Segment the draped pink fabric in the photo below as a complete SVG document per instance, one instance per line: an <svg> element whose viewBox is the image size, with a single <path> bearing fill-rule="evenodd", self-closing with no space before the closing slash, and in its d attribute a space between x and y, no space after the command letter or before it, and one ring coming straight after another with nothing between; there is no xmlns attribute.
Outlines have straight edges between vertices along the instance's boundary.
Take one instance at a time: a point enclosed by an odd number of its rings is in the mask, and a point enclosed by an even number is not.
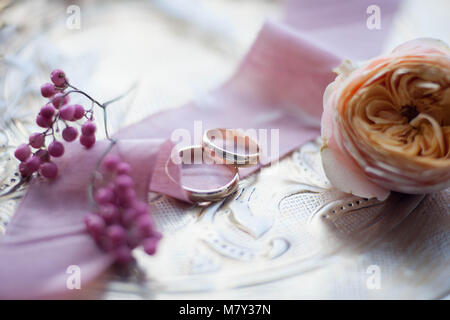
<svg viewBox="0 0 450 320"><path fill-rule="evenodd" d="M296 29L297 33L302 35L309 41L345 59L365 60L380 54L383 42L389 35L397 7L401 4L401 0L386 0L372 1L350 0L340 1L318 0L286 0L284 21ZM374 27L372 18L380 18L379 30Z"/></svg>
<svg viewBox="0 0 450 320"><path fill-rule="evenodd" d="M355 9L349 4L336 6L333 1L289 1L285 24L270 22L266 23L251 49L232 78L221 87L196 101L180 108L155 114L119 132L116 136L120 141L114 150L130 163L133 169L132 174L137 184L138 194L143 200L149 190L171 196L186 201L186 197L181 188L165 175L165 163L173 144L167 141L176 129L185 129L193 134L195 120L202 121L203 129L218 127L268 130L269 142L264 149L263 166L283 156L319 135L323 92L326 86L334 77L332 70L343 58L369 56L377 54L386 33L371 33L355 27L355 23L365 23L368 1L359 1ZM85 231L83 218L90 209L86 192L90 175L108 142L98 142L92 150L86 151L77 144L67 144L67 154L59 161L60 175L55 182L33 181L13 218L5 236L0 241L0 298L34 298L66 293L67 268L71 265L78 265L82 271L82 287L111 265L111 258L100 250ZM279 129L279 146L270 143L270 129ZM390 17L395 5L387 5L388 1L379 1ZM344 46L341 39L354 36L370 46L349 40ZM240 171L242 177L255 171L257 167ZM181 178L177 172L175 179ZM275 147L280 152L273 152Z"/></svg>

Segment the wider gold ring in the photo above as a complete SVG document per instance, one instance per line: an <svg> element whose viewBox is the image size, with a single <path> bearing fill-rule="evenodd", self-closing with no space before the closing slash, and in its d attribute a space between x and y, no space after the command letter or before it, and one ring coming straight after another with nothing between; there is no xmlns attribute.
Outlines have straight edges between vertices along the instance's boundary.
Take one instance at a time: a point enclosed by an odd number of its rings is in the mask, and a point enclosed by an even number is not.
<svg viewBox="0 0 450 320"><path fill-rule="evenodd" d="M238 188L239 176L238 168L233 165L223 164L219 164L225 166L234 174L230 181L224 185L218 188L208 189L199 189L193 188L180 184L187 194L189 199L194 202L200 203L217 201L222 199L233 193ZM177 154L181 157L181 161L184 161L185 157L184 156L188 150L191 154L191 161L192 159L192 155L199 154L194 151L201 150L202 158L199 160L204 161L204 156L207 155L202 145L194 145L179 149ZM178 183L170 174L166 164L166 172L169 178L176 183ZM192 164L198 163L198 159L194 159L194 162L186 163L189 164L194 163ZM215 163L211 161L211 164Z"/></svg>

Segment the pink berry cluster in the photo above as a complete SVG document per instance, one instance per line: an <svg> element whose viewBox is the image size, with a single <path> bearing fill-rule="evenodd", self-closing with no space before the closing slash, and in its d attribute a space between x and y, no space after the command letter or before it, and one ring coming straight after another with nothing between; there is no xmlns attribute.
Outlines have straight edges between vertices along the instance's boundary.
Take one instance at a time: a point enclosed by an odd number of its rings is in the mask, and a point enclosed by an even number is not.
<svg viewBox="0 0 450 320"><path fill-rule="evenodd" d="M161 234L155 229L155 224L149 211L148 204L137 199L133 181L130 175L130 167L128 163L121 161L119 157L110 155L105 157L101 165L109 177L107 186L97 189L94 195L94 199L99 208L95 212L89 213L85 218L85 222L88 232L96 241L100 247L114 256L115 262L119 265L126 265L133 261L132 250L137 247L142 245L145 252L151 256L155 253Z"/></svg>
<svg viewBox="0 0 450 320"><path fill-rule="evenodd" d="M81 135L79 139L80 143L88 149L94 145L96 140L95 136L96 126L93 122L93 114L92 110L86 110L79 104L70 105L68 93L64 91L70 86L65 74L62 70L56 69L51 72L51 79L52 83L45 83L41 88L41 95L49 100L40 110L36 118L37 125L45 129L43 132L36 132L30 135L28 144L22 144L17 147L14 154L16 158L20 161L19 170L23 177L30 177L34 172L38 172L43 176L49 179L55 178L58 173L58 169L55 163L51 162L52 157L61 157L64 153L64 146L61 142L57 140L55 133L59 132L60 124L65 126L61 133L62 139L70 143L78 138L78 130L71 124L84 118L87 120L81 125ZM48 138L52 140L51 144L46 145Z"/></svg>

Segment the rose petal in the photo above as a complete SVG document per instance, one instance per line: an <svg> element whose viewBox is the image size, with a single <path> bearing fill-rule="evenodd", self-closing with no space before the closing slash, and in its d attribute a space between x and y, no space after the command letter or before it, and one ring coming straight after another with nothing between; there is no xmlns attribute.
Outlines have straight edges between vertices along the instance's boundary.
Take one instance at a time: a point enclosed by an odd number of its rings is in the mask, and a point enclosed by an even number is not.
<svg viewBox="0 0 450 320"><path fill-rule="evenodd" d="M333 186L342 191L362 197L367 198L372 198L374 197L381 201L386 199L389 195L391 191L380 187L371 182L364 173L354 162L350 157L339 150L336 146L333 140L329 140L330 145L324 146L321 151L322 164L327 177Z"/></svg>

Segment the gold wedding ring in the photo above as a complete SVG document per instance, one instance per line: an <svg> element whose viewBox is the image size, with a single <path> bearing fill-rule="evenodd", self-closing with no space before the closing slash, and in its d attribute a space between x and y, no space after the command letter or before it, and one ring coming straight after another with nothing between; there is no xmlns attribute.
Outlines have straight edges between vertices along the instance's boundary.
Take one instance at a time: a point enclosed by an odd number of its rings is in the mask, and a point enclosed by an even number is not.
<svg viewBox="0 0 450 320"><path fill-rule="evenodd" d="M220 200L226 197L232 193L237 189L239 180L239 174L237 166L231 165L223 164L226 168L230 170L233 176L230 181L229 181L221 187L204 190L194 188L181 184L181 186L187 194L190 200L197 203L212 202ZM199 145L193 145L178 150L178 154L180 157L183 163L186 159L186 155L189 151L188 160L185 164L198 164L199 160L194 157L200 153L203 158L200 159L202 163L204 160L204 156L208 156L205 152L203 146ZM168 171L166 166L166 172L171 180L177 183ZM214 162L209 161L211 165Z"/></svg>
<svg viewBox="0 0 450 320"><path fill-rule="evenodd" d="M249 136L238 130L219 128L205 130L203 137L203 146L208 153L217 161L223 160L227 164L232 164L239 167L253 166L258 164L260 156L260 148L256 141Z"/></svg>
<svg viewBox="0 0 450 320"><path fill-rule="evenodd" d="M204 131L202 145L193 145L176 150L182 164L201 164L222 165L231 172L232 178L222 186L205 190L183 185L181 181L177 181L171 176L166 163L166 172L170 179L176 183L180 184L190 200L197 203L207 203L217 201L223 199L237 190L239 179L239 172L238 167L244 167L258 164L260 156L260 148L256 141L249 136L238 130L218 128Z"/></svg>

